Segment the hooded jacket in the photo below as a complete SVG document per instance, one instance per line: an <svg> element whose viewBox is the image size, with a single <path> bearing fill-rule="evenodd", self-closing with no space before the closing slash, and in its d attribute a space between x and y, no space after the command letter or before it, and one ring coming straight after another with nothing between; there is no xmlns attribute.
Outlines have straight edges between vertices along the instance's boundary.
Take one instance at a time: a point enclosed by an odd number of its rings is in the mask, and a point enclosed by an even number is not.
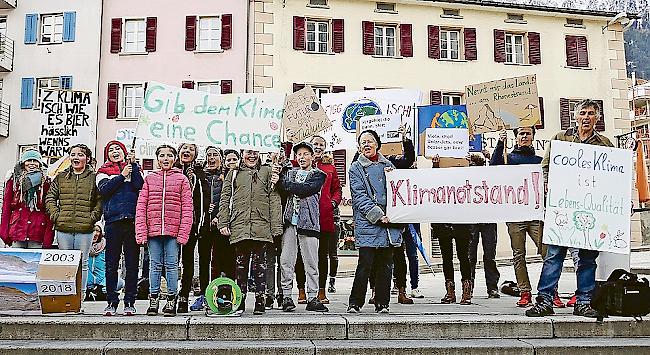
<svg viewBox="0 0 650 355"><path fill-rule="evenodd" d="M67 233L92 233L96 221L100 220L102 213L102 207L99 194L95 182L96 177L95 173L88 164L85 170L80 174L74 174L72 166L58 174L54 179L46 196L45 202L47 211L54 225L55 230Z"/></svg>
<svg viewBox="0 0 650 355"><path fill-rule="evenodd" d="M287 193L288 196L283 218L285 226L291 225L294 212L294 196L298 197L298 213L297 232L302 235L314 236L318 236L321 229L320 224L319 202L320 198L319 193L326 179L326 174L322 171L318 169L313 169L308 172L305 181L301 183L296 181L296 176L300 168L292 168L283 175L280 184L280 188Z"/></svg>

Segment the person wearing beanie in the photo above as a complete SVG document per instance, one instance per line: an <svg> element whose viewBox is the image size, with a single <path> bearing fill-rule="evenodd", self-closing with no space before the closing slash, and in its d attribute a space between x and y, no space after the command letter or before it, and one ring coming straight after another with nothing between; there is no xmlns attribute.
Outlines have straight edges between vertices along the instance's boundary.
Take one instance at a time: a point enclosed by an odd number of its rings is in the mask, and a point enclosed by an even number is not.
<svg viewBox="0 0 650 355"><path fill-rule="evenodd" d="M144 182L139 166L135 162L135 152L127 152L125 145L118 141L110 141L104 148L104 163L98 170L96 180L98 190L104 202L104 211L106 246L106 274L107 306L103 315L110 316L115 315L119 304L118 283L118 270L123 251L126 271L125 279L124 314L130 316L136 314L135 303L137 290L139 255L139 247L136 242L135 235L135 217L138 195Z"/></svg>
<svg viewBox="0 0 650 355"><path fill-rule="evenodd" d="M6 245L18 248L51 248L54 237L52 222L46 211L44 199L50 187L50 180L44 172L42 164L42 158L39 152L35 150L27 150L21 156L11 176L6 182L4 192L0 229L0 237Z"/></svg>

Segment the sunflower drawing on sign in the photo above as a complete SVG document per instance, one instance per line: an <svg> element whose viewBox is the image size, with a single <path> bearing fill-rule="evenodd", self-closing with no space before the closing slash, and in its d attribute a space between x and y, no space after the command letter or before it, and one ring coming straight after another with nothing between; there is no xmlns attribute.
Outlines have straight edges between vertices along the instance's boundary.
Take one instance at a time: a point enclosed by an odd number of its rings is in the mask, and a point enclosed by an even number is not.
<svg viewBox="0 0 650 355"><path fill-rule="evenodd" d="M344 130L350 133L355 133L356 131L358 122L361 117L372 115L377 115L382 114L380 106L375 102L369 99L362 99L349 104L343 111L342 122L342 126Z"/></svg>

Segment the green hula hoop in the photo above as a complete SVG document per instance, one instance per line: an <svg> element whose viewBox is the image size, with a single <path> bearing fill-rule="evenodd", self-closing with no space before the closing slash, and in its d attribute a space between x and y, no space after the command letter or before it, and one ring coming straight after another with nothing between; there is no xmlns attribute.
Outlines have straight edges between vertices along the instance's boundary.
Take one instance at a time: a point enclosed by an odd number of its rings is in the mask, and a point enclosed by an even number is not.
<svg viewBox="0 0 650 355"><path fill-rule="evenodd" d="M225 277L220 277L212 281L211 281L206 290L205 294L208 305L213 313L219 315L226 315L235 313L239 307L242 301L243 297L240 287L232 279ZM217 292L220 285L230 285L232 288L232 302L233 306L231 311L224 311L219 309L217 305Z"/></svg>

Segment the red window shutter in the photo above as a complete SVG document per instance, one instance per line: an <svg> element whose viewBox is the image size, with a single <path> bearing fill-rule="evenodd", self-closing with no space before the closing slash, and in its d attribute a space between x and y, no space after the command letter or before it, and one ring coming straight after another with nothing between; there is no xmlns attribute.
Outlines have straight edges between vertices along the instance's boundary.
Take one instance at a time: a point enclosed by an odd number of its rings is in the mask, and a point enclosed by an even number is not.
<svg viewBox="0 0 650 355"><path fill-rule="evenodd" d="M347 161L346 156L346 150L334 150L333 155L334 165L341 183L341 186L345 186L347 182L347 169L346 165Z"/></svg>
<svg viewBox="0 0 650 355"><path fill-rule="evenodd" d="M221 49L227 50L232 48L232 14L223 14L221 17L222 30L221 33Z"/></svg>
<svg viewBox="0 0 650 355"><path fill-rule="evenodd" d="M193 89L195 88L195 84L194 81L183 81L182 84L182 88L189 89Z"/></svg>
<svg viewBox="0 0 650 355"><path fill-rule="evenodd" d="M197 16L186 16L186 20L185 43L185 51L192 51L196 50L196 26Z"/></svg>
<svg viewBox="0 0 650 355"><path fill-rule="evenodd" d="M544 106L543 97L539 97L539 101L540 117L540 122L534 127L537 129L544 129L545 124L544 123Z"/></svg>
<svg viewBox="0 0 650 355"><path fill-rule="evenodd" d="M477 53L476 32L476 28L464 28L464 44L465 60L472 61L477 59Z"/></svg>
<svg viewBox="0 0 650 355"><path fill-rule="evenodd" d="M439 26L429 25L428 28L428 57L435 59L440 59L440 55L439 30L440 32Z"/></svg>
<svg viewBox="0 0 650 355"><path fill-rule="evenodd" d="M232 80L221 80L221 94L231 94L232 92Z"/></svg>
<svg viewBox="0 0 650 355"><path fill-rule="evenodd" d="M118 117L119 83L108 83L108 87L107 110L107 119L114 119Z"/></svg>
<svg viewBox="0 0 650 355"><path fill-rule="evenodd" d="M345 92L345 86L332 86L331 91L332 93L336 93Z"/></svg>
<svg viewBox="0 0 650 355"><path fill-rule="evenodd" d="M566 36L565 39L566 61L568 67L574 67L578 66L578 55L577 36Z"/></svg>
<svg viewBox="0 0 650 355"><path fill-rule="evenodd" d="M595 100L598 104L600 107L600 117L596 123L594 129L599 132L605 131L606 127L605 128L604 109L604 104L603 100Z"/></svg>
<svg viewBox="0 0 650 355"><path fill-rule="evenodd" d="M496 29L494 31L494 60L498 63L502 63L506 61L505 40L505 31Z"/></svg>
<svg viewBox="0 0 650 355"><path fill-rule="evenodd" d="M569 129L571 125L570 122L571 121L570 114L570 110L569 99L565 98L560 98L560 124L561 130L565 130Z"/></svg>
<svg viewBox="0 0 650 355"><path fill-rule="evenodd" d="M374 23L369 21L363 21L362 26L363 51L363 55L375 55L374 40Z"/></svg>
<svg viewBox="0 0 650 355"><path fill-rule="evenodd" d="M536 32L528 32L529 57L529 63L535 65L541 64L541 55L540 38L540 34Z"/></svg>
<svg viewBox="0 0 650 355"><path fill-rule="evenodd" d="M293 83L293 92L296 92L303 89L305 86L305 84L297 83Z"/></svg>
<svg viewBox="0 0 650 355"><path fill-rule="evenodd" d="M431 90L430 93L430 99L431 105L441 105L442 103L442 93L439 91Z"/></svg>
<svg viewBox="0 0 650 355"><path fill-rule="evenodd" d="M344 19L332 19L332 52L336 53L340 53L344 52Z"/></svg>
<svg viewBox="0 0 650 355"><path fill-rule="evenodd" d="M293 46L294 50L306 50L305 31L305 17L293 16Z"/></svg>
<svg viewBox="0 0 650 355"><path fill-rule="evenodd" d="M583 36L579 36L578 38L577 36L577 55L578 59L577 62L577 66L582 67L589 67L588 52L587 38Z"/></svg>
<svg viewBox="0 0 650 355"><path fill-rule="evenodd" d="M413 57L413 51L412 30L412 24L400 24L400 53L402 57Z"/></svg>
<svg viewBox="0 0 650 355"><path fill-rule="evenodd" d="M157 22L157 17L146 17L146 43L145 47L147 52L156 52Z"/></svg>
<svg viewBox="0 0 650 355"><path fill-rule="evenodd" d="M111 21L111 40L110 53L118 53L121 51L122 35L122 18L113 18Z"/></svg>

